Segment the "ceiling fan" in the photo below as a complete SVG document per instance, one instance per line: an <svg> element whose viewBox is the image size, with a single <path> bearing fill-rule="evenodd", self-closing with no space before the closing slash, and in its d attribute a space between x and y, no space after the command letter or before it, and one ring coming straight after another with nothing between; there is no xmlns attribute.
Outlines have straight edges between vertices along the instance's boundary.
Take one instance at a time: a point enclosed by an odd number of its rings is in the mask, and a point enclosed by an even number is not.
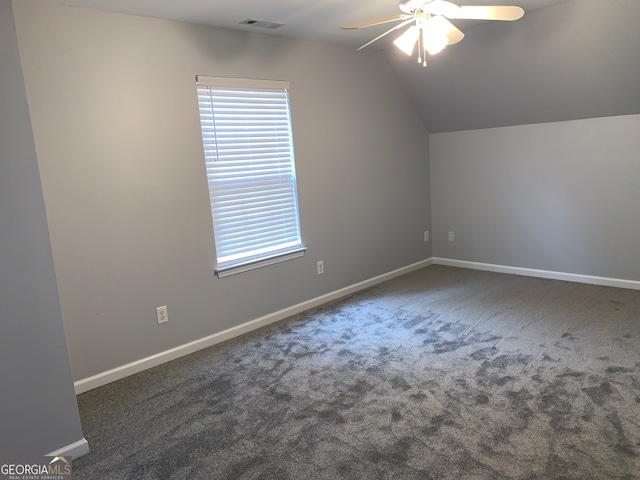
<svg viewBox="0 0 640 480"><path fill-rule="evenodd" d="M342 25L341 29L356 29L393 22L401 22L362 46L358 50L363 49L392 32L409 25L409 28L393 42L402 51L408 55L412 55L416 45L418 45L418 62L426 66L426 54L434 55L442 50L448 45L456 44L464 38L464 33L447 19L499 20L506 21L514 21L524 16L524 8L517 6L461 6L446 0L399 0L399 7L404 13Z"/></svg>

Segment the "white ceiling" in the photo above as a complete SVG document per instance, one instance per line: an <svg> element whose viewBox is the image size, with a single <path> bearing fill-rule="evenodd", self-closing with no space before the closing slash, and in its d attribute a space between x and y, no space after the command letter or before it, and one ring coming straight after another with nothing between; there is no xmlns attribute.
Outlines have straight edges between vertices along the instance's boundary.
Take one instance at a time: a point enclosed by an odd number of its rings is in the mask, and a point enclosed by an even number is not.
<svg viewBox="0 0 640 480"><path fill-rule="evenodd" d="M400 13L397 0L318 0L305 2L297 0L101 0L41 0L52 3L84 7L143 16L161 18L240 30L250 30L297 38L350 45L358 47L383 32L390 27L383 25L355 31L340 30L339 26L346 23ZM527 11L558 3L565 0L516 0L512 3L508 0L460 0L456 3L468 5L489 5L514 4L520 5ZM275 31L238 24L249 18L286 24ZM378 48L386 46L388 42L374 44Z"/></svg>

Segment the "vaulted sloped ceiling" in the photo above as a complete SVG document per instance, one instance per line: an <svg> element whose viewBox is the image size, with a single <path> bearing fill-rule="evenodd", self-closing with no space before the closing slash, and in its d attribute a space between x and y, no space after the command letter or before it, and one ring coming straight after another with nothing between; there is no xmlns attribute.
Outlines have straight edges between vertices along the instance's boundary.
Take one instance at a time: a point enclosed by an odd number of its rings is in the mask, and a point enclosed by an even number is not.
<svg viewBox="0 0 640 480"><path fill-rule="evenodd" d="M519 4L526 9L525 17L515 22L453 22L467 34L464 40L430 59L426 69L416 63L416 57L407 57L392 45L393 34L367 48L383 49L405 92L430 133L640 113L640 0L457 0L457 4ZM342 44L354 49L386 30L387 25L357 30L340 30L340 24L399 13L398 0L316 0L309 2L288 0L41 0L51 2L198 23L222 27ZM285 23L283 28L271 31L238 24L248 18Z"/></svg>
<svg viewBox="0 0 640 480"><path fill-rule="evenodd" d="M486 22L463 28L467 36L462 42L429 59L429 65L425 68L395 49L387 49L386 53L400 82L419 113L427 129L431 133L640 113L640 0L568 0L563 2L528 12L522 19L512 23Z"/></svg>

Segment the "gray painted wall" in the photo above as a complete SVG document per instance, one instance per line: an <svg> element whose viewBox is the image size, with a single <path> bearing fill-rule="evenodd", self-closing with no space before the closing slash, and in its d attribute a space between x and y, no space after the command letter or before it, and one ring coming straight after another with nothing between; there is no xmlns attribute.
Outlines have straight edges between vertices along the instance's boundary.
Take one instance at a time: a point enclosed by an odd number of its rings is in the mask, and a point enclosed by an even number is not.
<svg viewBox="0 0 640 480"><path fill-rule="evenodd" d="M0 386L0 456L6 460L26 455L44 455L83 439L73 387L42 192L24 85L11 2L7 0L0 0L0 167Z"/></svg>
<svg viewBox="0 0 640 480"><path fill-rule="evenodd" d="M633 115L513 127L435 134L430 135L430 149L434 256L469 261L640 281L640 257L637 244L640 237L640 162L640 115ZM455 242L447 242L447 231L455 231Z"/></svg>
<svg viewBox="0 0 640 480"><path fill-rule="evenodd" d="M430 228L428 135L380 52L358 52L350 48L26 1L14 3L17 30L48 217L74 379L81 379L221 331L281 309L430 257L430 244L423 243L423 231ZM194 82L195 74L290 80L293 124L303 240L309 248L306 257L223 279L213 277L214 247ZM168 305L169 324L156 325L155 306ZM316 261L325 261L325 275L316 275Z"/></svg>

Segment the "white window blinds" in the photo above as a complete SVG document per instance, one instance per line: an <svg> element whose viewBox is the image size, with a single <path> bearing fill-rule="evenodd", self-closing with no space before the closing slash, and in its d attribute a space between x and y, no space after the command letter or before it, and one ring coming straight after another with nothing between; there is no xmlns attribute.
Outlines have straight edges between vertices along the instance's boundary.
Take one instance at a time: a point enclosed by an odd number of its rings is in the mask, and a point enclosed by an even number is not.
<svg viewBox="0 0 640 480"><path fill-rule="evenodd" d="M197 90L217 256L217 274L221 276L257 266L288 258L293 254L301 255L304 250L301 240L297 200L295 168L287 82L197 76Z"/></svg>

